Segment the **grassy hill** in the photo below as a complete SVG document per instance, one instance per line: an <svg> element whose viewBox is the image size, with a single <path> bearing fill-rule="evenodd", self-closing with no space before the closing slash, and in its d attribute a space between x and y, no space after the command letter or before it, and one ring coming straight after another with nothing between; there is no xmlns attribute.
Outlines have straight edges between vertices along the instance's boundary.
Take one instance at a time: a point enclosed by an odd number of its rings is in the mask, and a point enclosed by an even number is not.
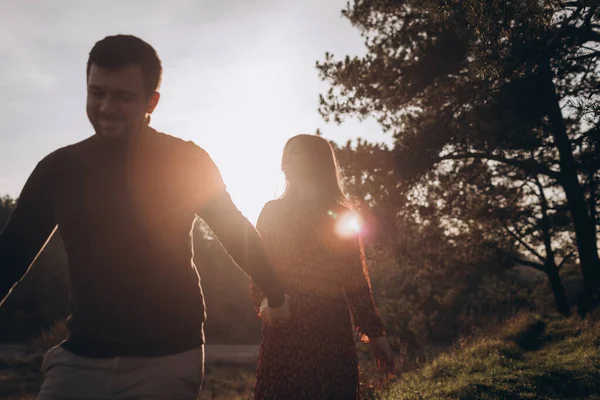
<svg viewBox="0 0 600 400"><path fill-rule="evenodd" d="M425 365L390 381L378 388L372 384L378 380L371 370L372 364L366 352L368 346L361 346L362 388L366 399L388 400L395 399L415 400L458 399L538 399L542 400L575 399L600 399L600 321L564 318L527 313L519 316L497 329L492 329L476 338L457 343L452 351L442 353ZM201 399L250 399L254 380L254 368L226 365L214 365L207 368L206 380ZM33 399L41 378L39 371L41 352L25 359L0 362L0 397L21 400Z"/></svg>
<svg viewBox="0 0 600 400"><path fill-rule="evenodd" d="M497 333L485 336L457 346L456 350L441 355L420 370L405 375L374 396L378 399L543 399L599 399L600 393L600 323L581 320L575 317L567 319L540 316L536 314L523 314L513 320Z"/></svg>

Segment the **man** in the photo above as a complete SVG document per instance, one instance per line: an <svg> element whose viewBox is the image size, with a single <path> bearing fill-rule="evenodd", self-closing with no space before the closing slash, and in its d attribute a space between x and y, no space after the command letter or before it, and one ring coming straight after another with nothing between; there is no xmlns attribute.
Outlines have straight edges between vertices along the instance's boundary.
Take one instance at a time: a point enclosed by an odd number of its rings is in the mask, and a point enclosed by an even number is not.
<svg viewBox="0 0 600 400"><path fill-rule="evenodd" d="M39 394L39 399L123 399L127 398L196 399L203 380L204 300L193 258L191 231L196 215L204 219L236 262L264 292L271 306L269 318L281 322L290 317L287 299L264 253L259 235L233 204L217 168L207 153L196 145L156 131L147 125L159 99L158 88L162 71L161 63L155 51L149 44L133 36L117 35L100 40L90 52L87 67L87 114L96 134L76 144L59 149L46 157L37 165L25 185L10 219L0 237L0 305L23 276L58 226L68 256L71 285L71 315L68 322L70 337L47 353L43 362L44 381Z"/></svg>

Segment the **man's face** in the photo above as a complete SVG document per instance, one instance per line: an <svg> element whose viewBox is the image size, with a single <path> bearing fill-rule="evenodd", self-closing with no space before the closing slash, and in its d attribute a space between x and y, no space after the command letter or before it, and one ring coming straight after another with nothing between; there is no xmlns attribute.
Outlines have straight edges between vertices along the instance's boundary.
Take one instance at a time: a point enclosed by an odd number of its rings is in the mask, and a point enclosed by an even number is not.
<svg viewBox="0 0 600 400"><path fill-rule="evenodd" d="M92 63L89 73L87 85L87 115L97 134L110 137L125 137L144 128L146 115L152 113L158 101L159 93L154 93L150 98L146 95L141 67L133 65L115 69L104 69Z"/></svg>

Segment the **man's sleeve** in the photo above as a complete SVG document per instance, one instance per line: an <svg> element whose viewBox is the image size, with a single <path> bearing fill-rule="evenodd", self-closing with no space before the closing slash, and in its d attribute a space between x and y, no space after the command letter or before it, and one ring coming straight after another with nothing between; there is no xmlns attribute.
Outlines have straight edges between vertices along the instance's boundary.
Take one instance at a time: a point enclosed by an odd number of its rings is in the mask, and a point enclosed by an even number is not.
<svg viewBox="0 0 600 400"><path fill-rule="evenodd" d="M0 307L14 287L25 275L41 251L49 240L56 227L54 215L54 197L53 192L54 184L49 160L47 157L38 164L28 179L19 197L15 208L12 212L10 217L0 236Z"/></svg>
<svg viewBox="0 0 600 400"><path fill-rule="evenodd" d="M193 164L195 171L191 176L195 176L192 192L196 206L196 214L206 222L210 227L229 254L240 268L246 273L268 298L270 307L277 307L284 303L284 293L281 285L268 258L260 236L255 228L242 214L236 207L227 191L220 172L208 154L201 148L194 146Z"/></svg>

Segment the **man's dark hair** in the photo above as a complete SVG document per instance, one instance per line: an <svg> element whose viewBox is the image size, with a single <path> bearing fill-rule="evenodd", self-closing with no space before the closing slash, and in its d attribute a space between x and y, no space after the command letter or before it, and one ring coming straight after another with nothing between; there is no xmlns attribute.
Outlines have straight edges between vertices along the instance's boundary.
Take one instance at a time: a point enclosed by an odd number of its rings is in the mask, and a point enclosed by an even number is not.
<svg viewBox="0 0 600 400"><path fill-rule="evenodd" d="M139 38L131 35L115 35L113 36L108 36L96 43L90 52L87 64L87 77L88 79L92 64L105 69L116 69L132 65L139 65L142 71L145 89L148 97L152 95L158 88L160 84L162 72L162 67L161 62L155 50L151 45Z"/></svg>

